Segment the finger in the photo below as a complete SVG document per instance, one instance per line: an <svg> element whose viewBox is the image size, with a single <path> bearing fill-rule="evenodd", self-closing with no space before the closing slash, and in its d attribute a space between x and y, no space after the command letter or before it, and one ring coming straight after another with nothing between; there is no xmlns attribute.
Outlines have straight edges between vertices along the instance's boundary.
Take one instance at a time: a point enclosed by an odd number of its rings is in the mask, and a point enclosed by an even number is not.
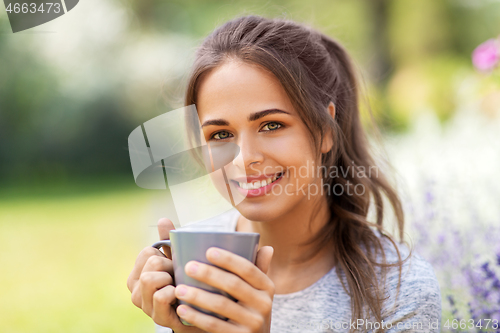
<svg viewBox="0 0 500 333"><path fill-rule="evenodd" d="M150 257L149 257L143 267L141 274L144 272L155 271L161 271L166 272L172 275L174 274L173 267L173 263L171 259L166 258L162 255L155 255Z"/></svg>
<svg viewBox="0 0 500 333"><path fill-rule="evenodd" d="M167 218L161 218L158 222L157 226L160 239L161 240L166 240L170 239L169 234L170 230L174 230L175 228L172 221ZM163 246L163 251L168 258L172 259L170 247L166 246Z"/></svg>
<svg viewBox="0 0 500 333"><path fill-rule="evenodd" d="M187 275L204 283L226 292L237 300L243 307L259 307L263 304L267 304L267 302L271 293L271 289L263 291L255 289L241 277L215 266L193 261L191 261L186 264L185 269ZM270 279L257 268L255 268L258 272L262 274L265 279Z"/></svg>
<svg viewBox="0 0 500 333"><path fill-rule="evenodd" d="M183 319L193 325L207 332L214 333L225 333L229 332L234 333L242 333L248 331L241 327L212 316L205 314L190 307L186 305L179 305L176 310L177 314Z"/></svg>
<svg viewBox="0 0 500 333"><path fill-rule="evenodd" d="M251 323L258 320L256 313L248 312L244 307L225 296L206 291L201 289L184 285L178 285L175 289L175 297L179 299L201 308L218 314L228 318L240 324Z"/></svg>
<svg viewBox="0 0 500 333"><path fill-rule="evenodd" d="M258 251L256 261L256 266L265 274L267 274L270 265L274 252L274 251L273 247L269 246L264 246Z"/></svg>
<svg viewBox="0 0 500 333"><path fill-rule="evenodd" d="M134 289L135 283L138 281L141 274L146 263L150 257L154 256L165 257L158 249L148 246L141 251L138 256L135 263L133 268L127 280L127 286L131 293Z"/></svg>
<svg viewBox="0 0 500 333"><path fill-rule="evenodd" d="M153 321L159 325L169 327L174 329L183 325L180 321L172 305L176 303L175 291L176 287L169 285L155 292L153 296L153 310L151 318L153 319Z"/></svg>
<svg viewBox="0 0 500 333"><path fill-rule="evenodd" d="M253 287L253 288L261 290L270 290L270 281L266 274L260 270L257 266L245 258L244 258L229 251L213 247L208 249L206 255L208 260L215 265L233 273L240 277Z"/></svg>
<svg viewBox="0 0 500 333"><path fill-rule="evenodd" d="M164 272L160 272L145 272L141 274L140 281L140 292L142 299L142 303L141 308L147 315L151 317L153 312L153 296L156 292L162 288L172 284L172 278L169 273Z"/></svg>

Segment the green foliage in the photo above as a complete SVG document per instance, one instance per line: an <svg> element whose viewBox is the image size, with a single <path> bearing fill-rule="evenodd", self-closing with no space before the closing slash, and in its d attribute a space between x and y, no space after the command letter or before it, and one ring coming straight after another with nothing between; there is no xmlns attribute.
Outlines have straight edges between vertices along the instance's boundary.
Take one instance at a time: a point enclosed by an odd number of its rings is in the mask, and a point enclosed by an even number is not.
<svg viewBox="0 0 500 333"><path fill-rule="evenodd" d="M179 102L162 101L161 92L177 101L181 101L188 63L180 65L178 59L170 55L160 56L166 51L192 56L195 46L218 25L239 15L252 14L293 19L307 24L341 41L352 55L370 87L371 108L377 122L384 131L405 131L416 116L424 109L434 111L444 123L456 110L457 80L471 73L470 55L475 46L500 32L500 3L442 0L358 0L312 1L284 0L272 2L173 0L124 0L120 2L108 0L102 3L124 10L122 35L112 35L112 30L78 31L80 40L71 54L84 54L81 59L65 67L59 62L51 62L39 51L44 39L38 34L11 35L5 12L0 14L0 180L69 178L88 175L131 174L127 148L127 135L142 122L179 106Z"/></svg>
<svg viewBox="0 0 500 333"><path fill-rule="evenodd" d="M127 148L127 136L134 127L126 117L126 113L119 96L109 93L79 101L75 96L67 96L62 93L60 77L30 52L17 48L13 40L0 50L0 56L5 63L0 68L0 160L0 179L33 179L53 176L64 177L73 177L78 175L126 173L130 173L130 165Z"/></svg>
<svg viewBox="0 0 500 333"><path fill-rule="evenodd" d="M403 124L405 129L417 116L420 112L430 110L435 112L440 120L444 122L452 116L457 106L457 96L458 86L460 82L466 75L470 75L472 71L462 59L451 56L440 56L427 59L419 63L402 68L392 77L385 95L387 99L388 108L393 117Z"/></svg>

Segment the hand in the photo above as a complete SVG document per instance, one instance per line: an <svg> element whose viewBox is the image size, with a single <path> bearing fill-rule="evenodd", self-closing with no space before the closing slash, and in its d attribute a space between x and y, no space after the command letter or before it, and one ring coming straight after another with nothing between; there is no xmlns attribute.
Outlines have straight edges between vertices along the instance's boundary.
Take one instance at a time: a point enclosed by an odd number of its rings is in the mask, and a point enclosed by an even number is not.
<svg viewBox="0 0 500 333"><path fill-rule="evenodd" d="M227 322L215 317L204 314L187 305L179 305L176 311L179 316L196 327L211 333L270 333L272 303L275 289L274 282L266 275L273 255L273 248L269 246L263 246L258 252L255 265L246 259L223 249L211 248L207 250L206 257L211 263L224 269L194 261L188 262L185 267L186 274L196 279L226 292L239 301L235 302L226 297L205 291L201 289L184 285L178 285L175 289L175 297L191 304L229 318Z"/></svg>
<svg viewBox="0 0 500 333"><path fill-rule="evenodd" d="M204 332L195 327L189 327L182 324L175 311L174 307L176 300L174 293L176 288L173 285L173 266L171 258L171 252L169 246L164 246L163 250L166 255L162 254L158 249L148 246L141 251L137 258L133 269L127 280L127 287L131 291L133 304L140 308L159 325L172 328L177 333L197 333ZM173 224L169 219L164 218L159 220L158 225L158 231L161 240L169 239L169 231L175 228Z"/></svg>

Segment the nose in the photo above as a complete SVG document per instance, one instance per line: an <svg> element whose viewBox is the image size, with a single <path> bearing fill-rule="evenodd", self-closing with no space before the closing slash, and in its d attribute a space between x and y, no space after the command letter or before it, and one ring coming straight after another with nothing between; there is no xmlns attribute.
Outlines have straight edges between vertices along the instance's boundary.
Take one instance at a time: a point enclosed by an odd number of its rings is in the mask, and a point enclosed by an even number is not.
<svg viewBox="0 0 500 333"><path fill-rule="evenodd" d="M239 153L232 163L241 172L245 172L248 174L252 174L251 167L256 166L263 163L264 159L264 155L261 148L258 140L249 134L243 134L238 137L237 143L239 147Z"/></svg>

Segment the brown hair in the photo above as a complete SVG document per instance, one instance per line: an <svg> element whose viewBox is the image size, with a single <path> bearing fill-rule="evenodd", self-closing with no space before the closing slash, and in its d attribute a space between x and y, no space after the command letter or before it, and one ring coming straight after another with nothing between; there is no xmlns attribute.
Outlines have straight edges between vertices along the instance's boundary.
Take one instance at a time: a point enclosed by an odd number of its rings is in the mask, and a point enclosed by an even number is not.
<svg viewBox="0 0 500 333"><path fill-rule="evenodd" d="M350 172L333 177L324 174L324 185L331 189L337 184L346 187L361 184L366 191L361 195L335 195L330 191L326 191L330 213L329 222L307 243L314 243L316 251L328 243L333 243L338 275L351 298L352 317L356 319L369 316L368 309L380 323L382 315L383 292L385 271L390 266L398 265L401 279L401 256L395 242L383 232L384 196L389 200L395 214L399 231L399 239L403 239L404 218L401 203L396 192L379 171L375 178L361 176L358 171L367 170L376 165L369 152L368 142L360 120L358 82L351 59L343 47L336 41L313 29L289 20L272 19L251 15L237 18L225 23L210 34L198 49L185 96L185 105L197 104L197 88L202 76L231 58L259 65L273 73L281 83L291 101L309 130L319 156L321 143L327 133L333 135L334 145L328 153L322 155L323 167L335 166L339 169L355 168L356 172ZM387 264L381 239L388 239L395 248L400 260L394 264ZM372 202L377 216L375 224L367 220L368 211ZM334 103L336 111L334 120L327 111L330 100ZM376 273L376 267L381 268L381 280ZM376 260L378 255L382 256L382 263ZM377 236L373 229L377 229L382 237ZM345 274L346 286L341 273Z"/></svg>

